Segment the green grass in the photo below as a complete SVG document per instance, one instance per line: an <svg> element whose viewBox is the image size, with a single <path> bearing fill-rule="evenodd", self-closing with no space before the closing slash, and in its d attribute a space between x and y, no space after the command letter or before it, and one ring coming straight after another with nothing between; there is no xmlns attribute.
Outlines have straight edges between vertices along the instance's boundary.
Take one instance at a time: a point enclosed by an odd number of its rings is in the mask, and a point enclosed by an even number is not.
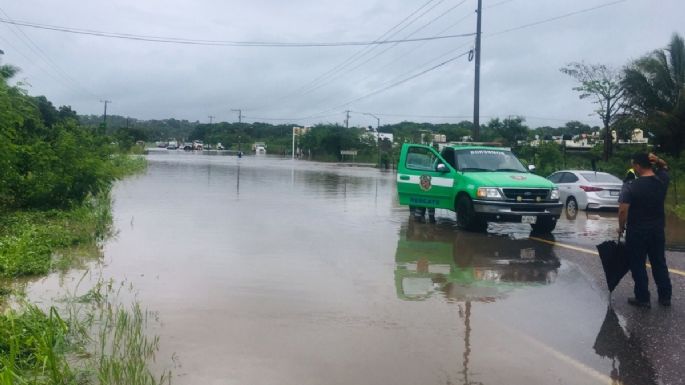
<svg viewBox="0 0 685 385"><path fill-rule="evenodd" d="M170 382L170 372L164 371L157 376L149 369L149 364L154 361L159 345L159 337L147 335L148 322L155 319L149 311L143 310L137 302L127 305L119 301L118 295L123 286L115 287L111 282L107 284L100 283L85 295L68 299L62 302L63 310L52 306L46 313L34 305L24 304L17 310L7 310L0 317L0 385L19 384L53 385L62 384L141 385L156 385Z"/></svg>
<svg viewBox="0 0 685 385"><path fill-rule="evenodd" d="M90 196L82 203L67 209L37 210L24 210L0 212L0 277L11 277L43 275L56 269L64 270L74 266L85 257L99 256L99 242L110 234L111 218L111 200L107 191L96 196ZM144 171L147 164L144 157L127 155L114 155L111 160L111 173L120 179L126 176Z"/></svg>
<svg viewBox="0 0 685 385"><path fill-rule="evenodd" d="M135 152L133 155L121 154L116 154L112 156L111 160L112 172L116 179L120 179L127 176L143 172L147 166L147 161L144 156L141 156L142 153Z"/></svg>
<svg viewBox="0 0 685 385"><path fill-rule="evenodd" d="M67 210L40 210L6 212L0 218L0 276L10 277L44 275L55 268L67 268L75 247L88 248L92 251L97 249L97 242L109 235L111 222L110 199L109 194L102 194L96 197L91 197L82 204Z"/></svg>

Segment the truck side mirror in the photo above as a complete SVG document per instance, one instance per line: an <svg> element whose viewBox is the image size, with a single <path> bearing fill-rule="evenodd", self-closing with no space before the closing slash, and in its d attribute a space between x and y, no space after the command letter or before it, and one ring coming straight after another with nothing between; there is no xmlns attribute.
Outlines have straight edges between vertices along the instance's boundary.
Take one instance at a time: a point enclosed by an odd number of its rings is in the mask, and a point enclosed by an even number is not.
<svg viewBox="0 0 685 385"><path fill-rule="evenodd" d="M436 171L441 173L445 173L449 172L449 170L444 164L440 163L436 165Z"/></svg>
<svg viewBox="0 0 685 385"><path fill-rule="evenodd" d="M531 164L529 166L528 164L528 169L531 173L532 172L536 169L535 165Z"/></svg>

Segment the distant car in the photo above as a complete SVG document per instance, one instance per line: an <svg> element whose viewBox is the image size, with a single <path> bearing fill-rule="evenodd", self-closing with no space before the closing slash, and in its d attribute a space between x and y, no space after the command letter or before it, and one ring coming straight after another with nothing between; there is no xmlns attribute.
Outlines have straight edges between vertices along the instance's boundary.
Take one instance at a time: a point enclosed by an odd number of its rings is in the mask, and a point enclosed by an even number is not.
<svg viewBox="0 0 685 385"><path fill-rule="evenodd" d="M606 172L597 172L585 170L563 170L551 174L547 179L554 182L559 189L560 200L565 204L565 209L567 217L575 217L578 210L606 209L618 209L618 197L623 183L620 179Z"/></svg>

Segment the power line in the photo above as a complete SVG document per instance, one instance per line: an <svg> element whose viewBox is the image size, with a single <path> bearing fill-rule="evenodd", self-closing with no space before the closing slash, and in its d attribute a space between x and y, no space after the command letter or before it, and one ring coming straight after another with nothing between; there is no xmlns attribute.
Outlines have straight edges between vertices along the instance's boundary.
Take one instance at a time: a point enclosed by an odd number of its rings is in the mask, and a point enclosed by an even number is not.
<svg viewBox="0 0 685 385"><path fill-rule="evenodd" d="M275 103L289 98L295 95L301 95L304 93L309 93L320 87L322 83L329 83L331 78L335 78L342 71L347 67L356 61L375 50L379 46L368 46L354 53L342 62L325 72L319 75L311 81L291 92L277 99ZM396 35L418 20L445 0L439 1L419 15L415 17L414 16L435 0L429 0L422 5L405 18L382 34L377 40L385 39ZM406 22L408 22L400 28L399 27ZM265 107L258 107L257 109L262 109Z"/></svg>
<svg viewBox="0 0 685 385"><path fill-rule="evenodd" d="M515 0L504 0L499 2L483 7L484 9L488 9L496 7L513 1Z"/></svg>
<svg viewBox="0 0 685 385"><path fill-rule="evenodd" d="M32 64L41 71L54 80L59 83L67 89L71 88L69 84L68 84L62 79L58 77L36 61L27 55L20 49L11 42L0 35L0 39L13 49L13 53L16 53L23 57L27 62Z"/></svg>
<svg viewBox="0 0 685 385"><path fill-rule="evenodd" d="M305 118L301 117L281 118L265 117L243 116L244 118L249 119L254 121L258 120L269 121L278 121L295 122L304 120ZM329 113L331 114L312 115L314 116L305 117L308 119L316 119L333 116L337 116L339 113Z"/></svg>
<svg viewBox="0 0 685 385"><path fill-rule="evenodd" d="M328 80L311 89L304 91L301 95L305 95L319 89L337 78L344 73L348 73L353 71L361 67L394 47L398 44L393 44L381 51L372 56L367 58L367 59L344 72L339 73L335 76L330 77ZM410 37L424 29L449 13L467 1L463 0L451 8L450 8L445 11L422 26L410 33L404 37L405 39ZM472 36L475 34L468 34L468 36Z"/></svg>
<svg viewBox="0 0 685 385"><path fill-rule="evenodd" d="M424 42L413 48L404 52L388 62L387 64L377 69L381 72L392 64L396 64L398 60L408 56L419 49L428 43ZM454 23L437 33L440 34L445 33L445 32L458 25L465 20L472 17L473 12L469 12L468 14L460 18ZM468 43L460 46L455 49L449 51L444 54L425 63L415 68L421 67L457 51L466 46L470 45L472 43ZM369 79L373 75L369 75L358 81L363 82Z"/></svg>
<svg viewBox="0 0 685 385"><path fill-rule="evenodd" d="M602 4L589 8L546 19L536 22L523 25L498 32L494 34L487 35L487 37L505 33L549 22L582 13L588 12L627 1L628 0L619 0ZM351 103L383 91L386 89L383 89L345 103L334 108L340 108ZM401 80L396 84L391 85L391 87L401 84L416 77L418 77L413 75L406 79ZM507 1L503 1L492 5L491 7L505 3ZM436 68L432 67L425 71L430 71ZM439 67L445 64L441 63L436 66ZM446 56L448 54L444 54L442 57Z"/></svg>
<svg viewBox="0 0 685 385"><path fill-rule="evenodd" d="M444 61L420 72L403 79L402 79L382 88L366 94L331 108L322 112L322 113L341 108L350 104L361 100L378 94L400 85L419 77L427 73L437 69L458 59L469 54L470 51L468 51L451 58Z"/></svg>
<svg viewBox="0 0 685 385"><path fill-rule="evenodd" d="M473 35L472 34L460 35L431 36L409 39L385 40L361 41L333 42L279 42L257 41L232 41L188 39L183 38L150 36L88 30L65 27L40 24L30 22L9 20L4 18L0 18L0 23L10 24L45 30L57 31L67 33L102 37L128 40L175 44L194 45L217 46L255 47L288 48L327 47L354 46L367 46L424 41L449 39Z"/></svg>
<svg viewBox="0 0 685 385"><path fill-rule="evenodd" d="M52 67L56 74L60 75L65 80L73 85L78 91L88 95L94 98L98 97L84 87L77 81L60 68L58 64L48 56L46 52L31 39L22 29L17 26L12 27L22 34L20 36L12 30L13 33L28 46L30 50L31 50L47 64L49 68ZM0 11L7 19L12 20L10 16L0 7Z"/></svg>
<svg viewBox="0 0 685 385"><path fill-rule="evenodd" d="M529 23L496 32L495 33L487 34L483 37L491 37L510 32L527 28L538 25L547 23L561 19L580 14L589 12L621 3L628 1L629 0L618 0L606 3L605 3L592 7L572 12L534 22Z"/></svg>
<svg viewBox="0 0 685 385"><path fill-rule="evenodd" d="M407 17L380 36L382 40L385 36L390 37L396 35L418 20L443 2L444 0L439 1L419 15L415 17L397 30L391 33L390 32L394 30L435 0L429 0ZM364 49L351 56L341 64L321 75L311 82L312 85L323 78L330 75L334 75L339 72L358 59L364 56L377 48L379 46L375 46L371 47L367 47ZM306 90L309 87L305 87Z"/></svg>
<svg viewBox="0 0 685 385"><path fill-rule="evenodd" d="M365 47L365 48L355 53L349 57L341 63L337 65L330 70L320 75L312 81L303 87L297 90L306 89L311 84L315 84L319 80L341 68L344 68L349 62L354 61L357 57L362 56L369 50L376 48L374 47ZM435 0L429 0L417 9L398 23L382 34L377 40L381 40L387 37L390 37L395 35L403 29L394 32L393 31L412 17L432 2ZM410 25L416 18L407 24Z"/></svg>

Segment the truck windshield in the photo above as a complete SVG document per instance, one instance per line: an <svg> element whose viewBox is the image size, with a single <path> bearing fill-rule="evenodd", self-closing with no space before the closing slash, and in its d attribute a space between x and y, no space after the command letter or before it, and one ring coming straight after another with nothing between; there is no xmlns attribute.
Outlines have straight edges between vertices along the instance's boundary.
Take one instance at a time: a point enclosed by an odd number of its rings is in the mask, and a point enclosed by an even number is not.
<svg viewBox="0 0 685 385"><path fill-rule="evenodd" d="M522 172L526 173L527 171L514 154L509 151L503 150L479 149L471 149L467 150L459 150L455 151L458 171L514 172Z"/></svg>

